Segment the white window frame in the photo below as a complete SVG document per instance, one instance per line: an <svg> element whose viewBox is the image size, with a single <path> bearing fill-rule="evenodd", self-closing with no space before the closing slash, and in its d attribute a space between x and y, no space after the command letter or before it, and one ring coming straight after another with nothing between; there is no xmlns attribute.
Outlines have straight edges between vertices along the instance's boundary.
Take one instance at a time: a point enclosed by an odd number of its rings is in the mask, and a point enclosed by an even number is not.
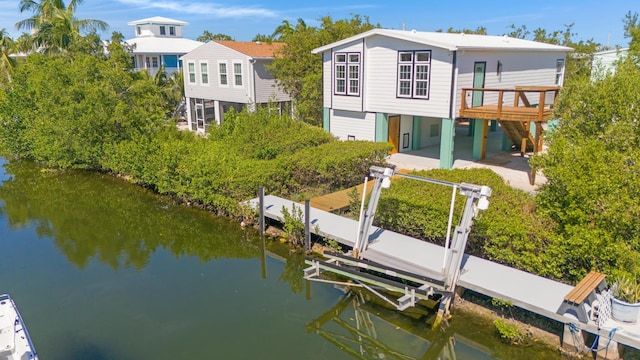
<svg viewBox="0 0 640 360"><path fill-rule="evenodd" d="M419 50L415 51L399 51L397 61L397 84L396 97L403 98L429 99L431 78L432 53L431 50ZM418 59L426 55L428 60ZM426 93L419 93L420 89L424 89ZM423 84L425 86L417 86Z"/></svg>
<svg viewBox="0 0 640 360"><path fill-rule="evenodd" d="M154 69L158 69L159 67L159 58L156 56L152 56L151 59L151 68Z"/></svg>
<svg viewBox="0 0 640 360"><path fill-rule="evenodd" d="M219 86L224 87L228 87L229 85L229 70L227 65L229 65L224 61L218 61L218 82ZM222 65L224 65L224 73L222 70Z"/></svg>
<svg viewBox="0 0 640 360"><path fill-rule="evenodd" d="M187 63L187 80L189 84L196 84L196 65L194 61L190 61L188 62Z"/></svg>
<svg viewBox="0 0 640 360"><path fill-rule="evenodd" d="M334 94L336 95L359 96L361 87L361 53L357 52L338 52L334 54Z"/></svg>
<svg viewBox="0 0 640 360"><path fill-rule="evenodd" d="M205 59L205 61L200 61L199 66L200 75L201 85L209 86L209 78L208 63Z"/></svg>
<svg viewBox="0 0 640 360"><path fill-rule="evenodd" d="M159 26L159 31L161 36L166 36L166 26L162 25Z"/></svg>
<svg viewBox="0 0 640 360"><path fill-rule="evenodd" d="M347 95L356 96L360 96L361 80L360 72L361 66L361 53L348 53L347 58Z"/></svg>
<svg viewBox="0 0 640 360"><path fill-rule="evenodd" d="M141 34L141 28L140 26L136 26L136 33L139 37Z"/></svg>
<svg viewBox="0 0 640 360"><path fill-rule="evenodd" d="M558 59L556 60L555 79L555 85L558 86L563 86L564 73L565 69L565 60L563 59Z"/></svg>
<svg viewBox="0 0 640 360"><path fill-rule="evenodd" d="M414 54L413 84L413 97L421 99L428 99L429 97L430 80L431 60L431 51L416 51ZM419 55L427 55L428 60L421 60ZM422 94L418 94L419 89L424 89L426 93ZM420 84L425 84L425 88L419 87ZM427 70L420 71L418 70L422 68Z"/></svg>
<svg viewBox="0 0 640 360"><path fill-rule="evenodd" d="M233 87L237 87L240 88L244 86L243 75L243 69L242 62L240 61L233 61L232 65L233 69ZM240 65L240 73L236 72L236 65ZM238 78L240 83L238 86Z"/></svg>
<svg viewBox="0 0 640 360"><path fill-rule="evenodd" d="M176 36L175 26L169 26L169 35L172 36Z"/></svg>
<svg viewBox="0 0 640 360"><path fill-rule="evenodd" d="M346 95L347 85L347 53L335 53L334 56L334 94L339 95Z"/></svg>

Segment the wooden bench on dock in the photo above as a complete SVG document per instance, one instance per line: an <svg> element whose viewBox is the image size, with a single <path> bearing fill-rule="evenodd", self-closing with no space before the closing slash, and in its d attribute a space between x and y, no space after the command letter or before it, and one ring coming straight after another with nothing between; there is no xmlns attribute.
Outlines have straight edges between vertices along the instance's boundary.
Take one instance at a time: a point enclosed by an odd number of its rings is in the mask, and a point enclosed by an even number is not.
<svg viewBox="0 0 640 360"><path fill-rule="evenodd" d="M593 303L597 299L596 292L600 292L606 288L605 274L592 271L584 278L564 297L563 302L558 311L558 313L562 315L568 312L577 317L580 322L588 323L590 312L593 307Z"/></svg>

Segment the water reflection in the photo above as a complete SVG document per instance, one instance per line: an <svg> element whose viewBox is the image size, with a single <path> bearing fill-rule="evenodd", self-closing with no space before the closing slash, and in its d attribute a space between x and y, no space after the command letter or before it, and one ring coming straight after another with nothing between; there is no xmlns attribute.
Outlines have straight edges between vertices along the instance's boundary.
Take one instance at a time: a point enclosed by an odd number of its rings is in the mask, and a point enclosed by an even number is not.
<svg viewBox="0 0 640 360"><path fill-rule="evenodd" d="M375 303L363 291L348 291L340 299L336 305L317 318L306 324L307 332L316 333L356 359L396 359L400 360L411 359L491 359L490 351L456 333L449 327L434 331L427 324L433 314L414 310L414 317L402 315L395 311Z"/></svg>
<svg viewBox="0 0 640 360"><path fill-rule="evenodd" d="M202 262L218 258L250 258L259 256L260 250L257 243L251 240L234 224L224 219L218 219L205 212L180 206L168 199L140 189L132 189L133 185L107 175L74 171L45 170L30 162L15 161L3 163L4 172L0 171L0 215L4 215L12 228L34 226L39 236L52 238L60 251L76 266L84 268L93 257L115 269L123 267L145 268L151 255L159 248L169 250L176 256L197 256Z"/></svg>
<svg viewBox="0 0 640 360"><path fill-rule="evenodd" d="M492 326L469 317L455 317L444 330L430 330L430 313L398 312L377 303L365 293L342 293L325 284L313 284L303 281L304 255L291 253L289 245L278 242L262 242L253 231L243 231L238 225L196 209L188 209L162 197L110 176L84 172L43 170L33 163L23 161L5 162L0 158L0 238L0 250L11 254L0 266L0 281L5 289L20 298L20 305L42 357L66 359L100 359L251 358L270 359L293 358L320 359L372 358L403 359L481 359L496 356L503 359L554 358L548 354L505 346L497 341ZM308 336L304 329L319 336Z"/></svg>

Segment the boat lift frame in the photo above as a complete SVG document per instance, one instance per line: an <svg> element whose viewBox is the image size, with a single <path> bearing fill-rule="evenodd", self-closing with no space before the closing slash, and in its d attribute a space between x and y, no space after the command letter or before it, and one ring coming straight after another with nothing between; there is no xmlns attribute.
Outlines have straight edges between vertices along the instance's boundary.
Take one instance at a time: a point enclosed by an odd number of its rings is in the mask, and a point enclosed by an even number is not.
<svg viewBox="0 0 640 360"><path fill-rule="evenodd" d="M479 210L487 210L492 191L491 187L464 183L454 183L395 172L395 168L372 166L369 171L374 183L367 207L366 212L361 211L357 238L352 250L346 254L330 252L324 254L329 260L320 260L307 257L305 263L311 266L304 269L304 279L365 288L402 311L416 305L418 301L432 298L436 294L442 294L435 327L448 312L460 273L460 269L473 220L477 215ZM452 195L443 262L441 271L425 276L389 267L366 259L366 251L369 244L370 232L382 190L390 186L392 176L396 176L440 185L452 187ZM458 191L466 197L463 213L450 240L450 232L456 195ZM352 281L334 281L319 277L325 271L347 277ZM378 290L403 294L394 301L383 294Z"/></svg>

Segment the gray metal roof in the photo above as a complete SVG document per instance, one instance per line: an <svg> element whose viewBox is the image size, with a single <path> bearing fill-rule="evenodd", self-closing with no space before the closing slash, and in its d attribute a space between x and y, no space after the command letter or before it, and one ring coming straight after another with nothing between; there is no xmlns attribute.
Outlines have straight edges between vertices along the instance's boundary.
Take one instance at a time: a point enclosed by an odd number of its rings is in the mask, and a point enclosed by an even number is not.
<svg viewBox="0 0 640 360"><path fill-rule="evenodd" d="M543 51L566 52L574 51L572 48L568 47L521 39L504 36L480 35L459 33L427 32L384 29L373 29L362 33L315 49L311 52L315 54L362 39L377 36L383 36L446 49L451 51L458 50L490 50L513 51Z"/></svg>

